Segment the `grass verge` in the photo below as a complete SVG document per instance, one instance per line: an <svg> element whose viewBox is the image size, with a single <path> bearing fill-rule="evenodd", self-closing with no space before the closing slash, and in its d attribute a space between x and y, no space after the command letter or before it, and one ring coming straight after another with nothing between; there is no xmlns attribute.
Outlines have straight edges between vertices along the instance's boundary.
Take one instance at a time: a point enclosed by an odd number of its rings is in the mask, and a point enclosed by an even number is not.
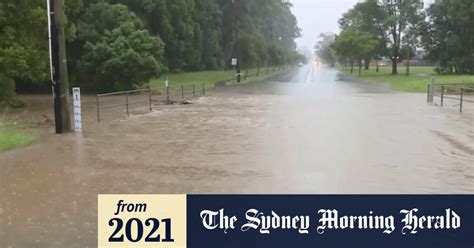
<svg viewBox="0 0 474 248"><path fill-rule="evenodd" d="M17 148L27 145L35 141L35 137L34 136L21 134L15 131L4 129L0 129L0 152Z"/></svg>
<svg viewBox="0 0 474 248"><path fill-rule="evenodd" d="M410 76L405 76L405 67L399 66L399 75L391 75L391 67L381 67L378 73L374 67L369 70L363 70L360 78L365 81L376 83L388 83L394 90L406 92L425 92L431 77L436 77L436 84L465 84L474 86L474 75L437 75L434 71L434 67L426 67L418 66L410 68ZM343 69L341 66L336 69L346 73L350 73L350 69ZM353 75L358 77L358 71L355 67Z"/></svg>

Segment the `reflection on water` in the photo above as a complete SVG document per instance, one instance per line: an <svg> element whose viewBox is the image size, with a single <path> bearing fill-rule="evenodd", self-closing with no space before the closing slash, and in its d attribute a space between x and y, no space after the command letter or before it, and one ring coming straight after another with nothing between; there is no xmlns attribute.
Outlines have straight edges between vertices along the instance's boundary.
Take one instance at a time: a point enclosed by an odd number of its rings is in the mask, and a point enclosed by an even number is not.
<svg viewBox="0 0 474 248"><path fill-rule="evenodd" d="M459 113L450 109L441 109L426 104L424 94L407 94L391 92L387 86L361 83L346 79L342 82L340 74L333 70L305 67L273 81L218 89L190 105L156 106L151 114L139 109L129 118L123 118L123 111L112 112L100 126L96 123L93 99L83 105L85 122L83 133L60 136L50 135L47 130L39 143L25 148L0 154L0 247L96 247L97 194L104 193L474 193L473 112Z"/></svg>

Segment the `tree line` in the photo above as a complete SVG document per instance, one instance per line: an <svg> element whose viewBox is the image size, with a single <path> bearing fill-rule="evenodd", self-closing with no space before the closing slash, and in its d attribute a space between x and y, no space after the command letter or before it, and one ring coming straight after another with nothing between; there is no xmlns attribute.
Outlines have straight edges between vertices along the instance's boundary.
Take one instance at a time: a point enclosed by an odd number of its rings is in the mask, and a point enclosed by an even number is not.
<svg viewBox="0 0 474 248"><path fill-rule="evenodd" d="M371 60L379 60L383 57L390 59L392 64L392 74L398 75L398 62L414 58L416 49L425 49L428 59L438 64L437 73L460 74L474 74L474 2L470 0L438 0L429 6L424 6L424 0L367 0L357 4L340 18L339 23L341 31L339 34L322 34L315 47L317 55L329 64L333 65L337 62L349 66L353 72L354 66L358 66L360 74L362 67L368 70ZM406 62L406 74L409 75L409 63Z"/></svg>
<svg viewBox="0 0 474 248"><path fill-rule="evenodd" d="M291 3L283 0L84 0L65 0L66 39L69 76L73 85L80 85L85 91L98 92L129 89L142 86L152 79L169 72L231 69L230 58L239 57L241 68L281 66L298 61L302 57L296 51L295 38L299 37L300 33L295 16L291 13ZM22 0L2 0L0 5L0 100L10 98L17 91L45 89L49 87L49 63L47 29L46 1Z"/></svg>

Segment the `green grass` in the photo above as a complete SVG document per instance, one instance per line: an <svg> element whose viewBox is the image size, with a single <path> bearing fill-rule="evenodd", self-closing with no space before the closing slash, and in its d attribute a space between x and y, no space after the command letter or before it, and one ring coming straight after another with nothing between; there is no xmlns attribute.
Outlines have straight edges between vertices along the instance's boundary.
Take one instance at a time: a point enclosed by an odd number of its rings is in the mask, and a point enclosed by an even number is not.
<svg viewBox="0 0 474 248"><path fill-rule="evenodd" d="M32 143L37 139L34 136L25 134L25 130L28 130L36 127L36 125L32 123L19 123L6 120L5 117L8 111L4 111L3 113L0 113L0 152L17 148L28 145L28 144Z"/></svg>
<svg viewBox="0 0 474 248"><path fill-rule="evenodd" d="M20 134L12 130L0 129L0 151L4 151L9 150L27 145L35 141L35 137L34 137L30 135L26 135Z"/></svg>
<svg viewBox="0 0 474 248"><path fill-rule="evenodd" d="M223 81L231 80L235 80L235 70L229 70L225 71L213 71L191 72L175 73L169 74L158 79L152 80L150 83L150 87L154 88L161 87L165 87L165 79L167 75L170 86L178 86L182 84L190 84L195 83L200 84L204 83L207 89L211 89L214 88L216 82ZM257 72L257 69L249 69L247 79L244 83L251 81L260 80L265 78L275 73L282 72L277 70L278 71L273 72L273 69L270 69L270 73L268 75L266 68L262 68L258 77L256 76ZM242 70L242 73L245 73L245 70ZM242 78L243 81L243 75Z"/></svg>
<svg viewBox="0 0 474 248"><path fill-rule="evenodd" d="M474 85L474 75L437 75L434 71L434 67L410 67L410 76L405 76L406 68L401 66L398 69L399 75L395 76L391 75L391 66L386 67L381 67L378 73L374 67L367 71L363 70L362 73L361 79L368 82L381 83L389 83L394 90L406 92L425 92L431 77L436 77L436 84L465 84ZM339 68L338 69L350 74L350 70ZM354 68L354 76L358 76L358 69Z"/></svg>

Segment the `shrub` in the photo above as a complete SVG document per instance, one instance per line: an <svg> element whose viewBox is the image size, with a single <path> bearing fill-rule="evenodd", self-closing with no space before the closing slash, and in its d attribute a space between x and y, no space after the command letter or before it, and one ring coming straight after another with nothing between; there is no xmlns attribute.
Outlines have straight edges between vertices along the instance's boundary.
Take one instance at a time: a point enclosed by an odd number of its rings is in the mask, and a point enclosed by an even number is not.
<svg viewBox="0 0 474 248"><path fill-rule="evenodd" d="M14 90L15 85L13 80L4 75L5 74L0 73L0 105L7 105L12 97L15 95Z"/></svg>

